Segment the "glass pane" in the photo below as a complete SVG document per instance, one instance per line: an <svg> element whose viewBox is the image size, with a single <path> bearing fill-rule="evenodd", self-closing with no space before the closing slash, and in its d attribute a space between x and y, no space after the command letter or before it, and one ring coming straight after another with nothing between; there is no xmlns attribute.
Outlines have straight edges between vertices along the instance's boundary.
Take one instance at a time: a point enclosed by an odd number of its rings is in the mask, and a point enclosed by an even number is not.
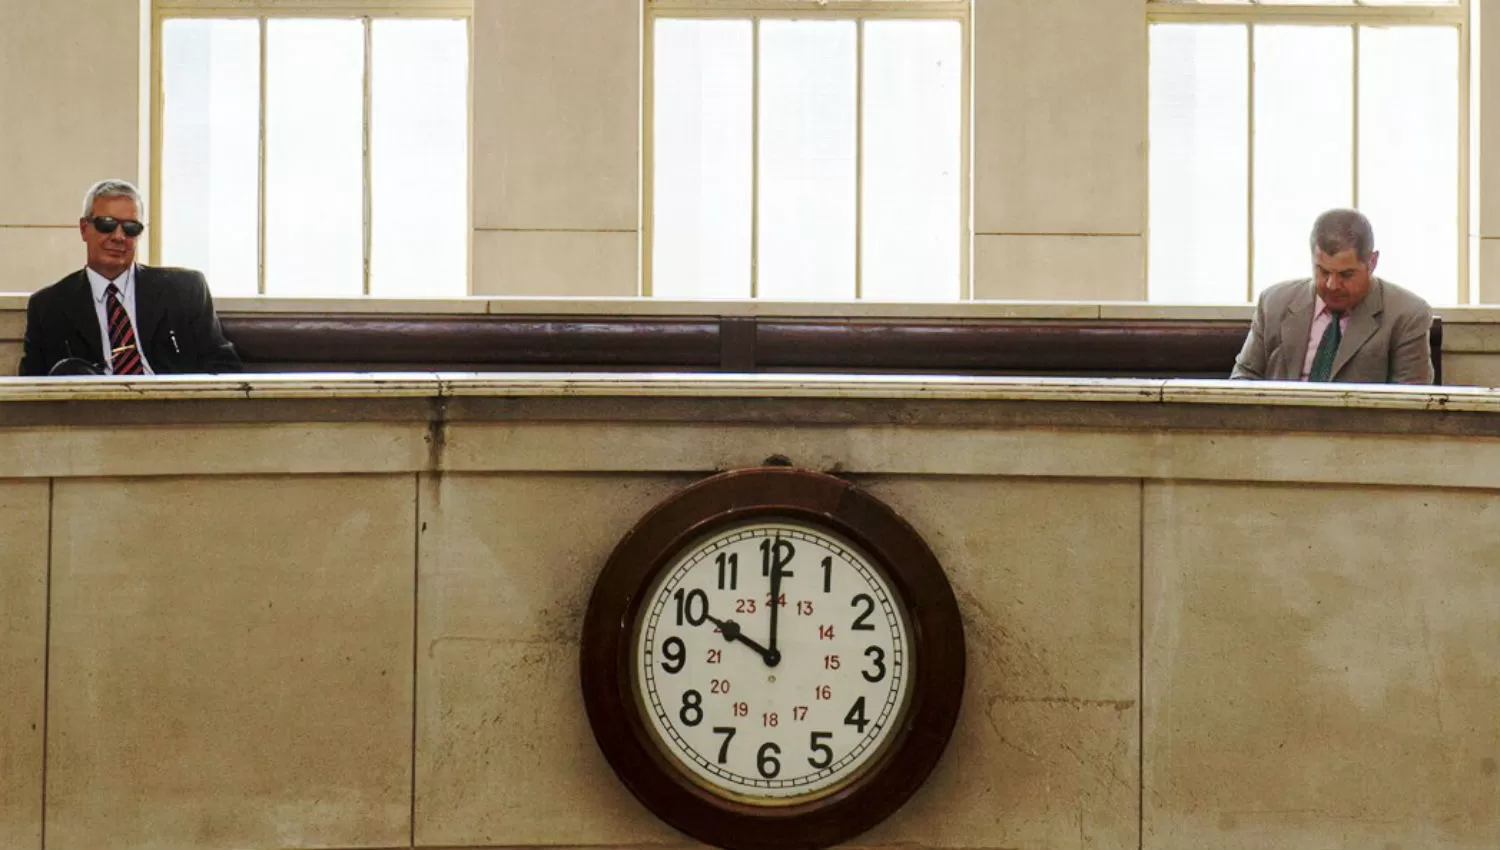
<svg viewBox="0 0 1500 850"><path fill-rule="evenodd" d="M162 52L163 126L159 222L163 264L197 268L205 273L215 295L256 295L258 287L259 98L259 24L251 20L171 19L163 23Z"/></svg>
<svg viewBox="0 0 1500 850"><path fill-rule="evenodd" d="M658 297L749 298L751 258L752 30L748 20L657 20L654 32L653 151L651 292Z"/></svg>
<svg viewBox="0 0 1500 850"><path fill-rule="evenodd" d="M1458 194L1459 102L1458 33L1455 27L1362 27L1361 31L1360 98L1360 207L1372 220L1380 253L1378 273L1436 303L1454 304L1458 294L1459 207Z"/></svg>
<svg viewBox="0 0 1500 850"><path fill-rule="evenodd" d="M849 299L854 298L856 161L856 24L851 21L763 21L760 26L759 241L757 252L759 297L771 299Z"/></svg>
<svg viewBox="0 0 1500 850"><path fill-rule="evenodd" d="M1315 217L1328 208L1350 206L1353 196L1353 30L1349 27L1315 26L1257 26L1255 30L1254 245L1254 284L1256 293L1277 282L1312 274L1308 238Z"/></svg>
<svg viewBox="0 0 1500 850"><path fill-rule="evenodd" d="M960 293L961 207L961 25L955 21L872 21L865 24L863 97L862 298L894 300L956 300Z"/></svg>
<svg viewBox="0 0 1500 850"><path fill-rule="evenodd" d="M456 296L467 294L468 196L468 38L464 20L393 20L374 20L372 36L371 175L372 208L371 294L381 296Z"/></svg>
<svg viewBox="0 0 1500 850"><path fill-rule="evenodd" d="M363 81L364 39L362 22L340 20L272 20L268 25L267 57L266 228L266 294L356 296L363 292Z"/></svg>
<svg viewBox="0 0 1500 850"><path fill-rule="evenodd" d="M1248 30L1244 25L1155 24L1150 29L1149 296L1151 301L1177 303L1232 303L1245 301L1248 267Z"/></svg>

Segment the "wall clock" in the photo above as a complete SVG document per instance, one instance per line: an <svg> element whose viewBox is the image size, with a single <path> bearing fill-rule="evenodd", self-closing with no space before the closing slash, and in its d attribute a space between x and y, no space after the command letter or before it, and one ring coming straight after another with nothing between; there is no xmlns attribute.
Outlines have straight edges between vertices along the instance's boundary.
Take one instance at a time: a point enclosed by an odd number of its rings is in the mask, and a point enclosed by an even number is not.
<svg viewBox="0 0 1500 850"><path fill-rule="evenodd" d="M886 818L908 799L935 766L953 730L964 687L965 655L962 627L954 596L938 561L913 528L881 501L837 477L803 470L769 466L717 474L674 495L653 509L618 544L596 582L585 618L581 651L582 693L595 738L613 769L633 794L659 818L699 840L733 850L825 847L851 838Z"/></svg>

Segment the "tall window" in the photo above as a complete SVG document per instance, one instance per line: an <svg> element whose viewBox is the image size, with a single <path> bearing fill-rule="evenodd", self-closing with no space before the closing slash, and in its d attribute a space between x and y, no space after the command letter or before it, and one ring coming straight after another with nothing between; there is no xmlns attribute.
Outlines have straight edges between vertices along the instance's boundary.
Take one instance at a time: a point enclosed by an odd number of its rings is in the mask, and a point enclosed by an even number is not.
<svg viewBox="0 0 1500 850"><path fill-rule="evenodd" d="M1244 302L1278 281L1311 275L1307 236L1316 214L1330 207L1356 206L1372 219L1381 256L1377 273L1441 305L1467 301L1467 168L1468 130L1467 6L1464 0L1325 0L1319 4L1291 5L1263 0L1197 2L1151 0L1149 286L1151 300L1174 302Z"/></svg>
<svg viewBox="0 0 1500 850"><path fill-rule="evenodd" d="M155 6L153 207L152 255L159 263L201 268L219 295L348 296L463 295L468 289L469 3L398 0L376 4L325 0L158 0Z"/></svg>
<svg viewBox="0 0 1500 850"><path fill-rule="evenodd" d="M647 185L646 292L657 296L710 298L952 300L967 296L967 160L968 1L929 0L647 0L648 112L646 140Z"/></svg>

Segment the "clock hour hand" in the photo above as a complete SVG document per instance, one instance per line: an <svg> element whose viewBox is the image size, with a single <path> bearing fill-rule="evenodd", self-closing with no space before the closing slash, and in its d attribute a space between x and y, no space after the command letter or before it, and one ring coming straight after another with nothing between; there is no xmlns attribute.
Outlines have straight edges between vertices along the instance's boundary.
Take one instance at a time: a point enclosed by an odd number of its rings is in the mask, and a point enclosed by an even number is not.
<svg viewBox="0 0 1500 850"><path fill-rule="evenodd" d="M746 636L739 625L734 620L722 620L711 615L706 615L708 620L718 627L727 642L741 642L759 654L768 666L774 666L779 663L780 657L779 653L766 648L756 641Z"/></svg>

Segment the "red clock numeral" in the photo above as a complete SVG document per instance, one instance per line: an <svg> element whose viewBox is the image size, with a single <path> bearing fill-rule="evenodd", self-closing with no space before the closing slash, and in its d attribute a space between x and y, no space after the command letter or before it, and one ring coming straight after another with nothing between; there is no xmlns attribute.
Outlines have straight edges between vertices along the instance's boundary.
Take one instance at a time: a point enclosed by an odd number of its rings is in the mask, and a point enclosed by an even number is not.
<svg viewBox="0 0 1500 850"><path fill-rule="evenodd" d="M730 681L726 679L711 679L711 694L726 694L730 692Z"/></svg>
<svg viewBox="0 0 1500 850"><path fill-rule="evenodd" d="M806 706L794 706L793 711L793 716L794 720L799 721L805 720L810 709Z"/></svg>
<svg viewBox="0 0 1500 850"><path fill-rule="evenodd" d="M831 687L825 684L815 687L815 699L819 701L826 701L831 699Z"/></svg>
<svg viewBox="0 0 1500 850"><path fill-rule="evenodd" d="M832 670L838 670L840 667L840 660L838 654L828 654L830 655L825 655L823 661L825 669Z"/></svg>
<svg viewBox="0 0 1500 850"><path fill-rule="evenodd" d="M748 704L745 702L737 702L733 704L732 709L733 716L738 717L743 717L748 716Z"/></svg>
<svg viewBox="0 0 1500 850"><path fill-rule="evenodd" d="M819 626L819 640L834 640L834 628L832 624Z"/></svg>

